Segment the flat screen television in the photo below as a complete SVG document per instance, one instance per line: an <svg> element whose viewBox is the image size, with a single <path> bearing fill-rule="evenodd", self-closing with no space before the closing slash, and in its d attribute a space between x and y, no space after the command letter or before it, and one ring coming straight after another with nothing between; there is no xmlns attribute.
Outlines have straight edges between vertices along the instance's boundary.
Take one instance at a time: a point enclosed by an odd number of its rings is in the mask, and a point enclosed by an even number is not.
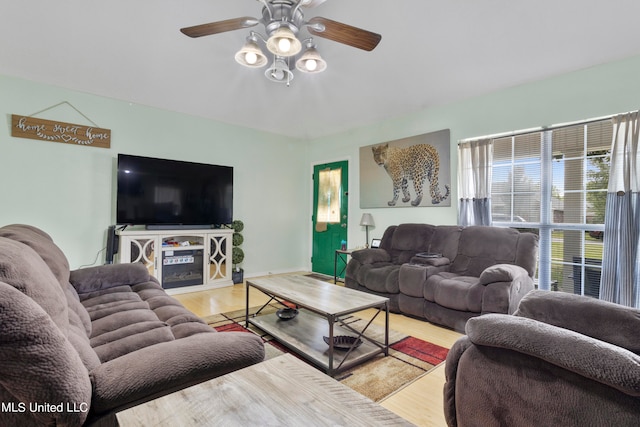
<svg viewBox="0 0 640 427"><path fill-rule="evenodd" d="M233 214L233 167L119 154L117 170L117 181L116 222L120 225L144 225L148 227L177 227L184 226L195 227L199 226L208 227L231 223Z"/></svg>

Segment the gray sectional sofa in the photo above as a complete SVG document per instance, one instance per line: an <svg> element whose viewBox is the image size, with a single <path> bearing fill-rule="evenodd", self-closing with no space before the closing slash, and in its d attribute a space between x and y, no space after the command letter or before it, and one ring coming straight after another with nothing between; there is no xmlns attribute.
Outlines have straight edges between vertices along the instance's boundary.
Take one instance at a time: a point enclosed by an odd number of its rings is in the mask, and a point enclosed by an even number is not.
<svg viewBox="0 0 640 427"><path fill-rule="evenodd" d="M566 293L534 290L522 299L514 316L495 314L470 319L466 327L466 335L456 341L447 355L445 372L444 401L445 420L450 427L477 426L580 426L640 426L640 341L637 334L640 329L640 310L583 296Z"/></svg>
<svg viewBox="0 0 640 427"><path fill-rule="evenodd" d="M522 233L514 229L482 226L461 227L455 226L436 226L428 224L402 224L388 227L383 235L380 247L354 251L346 268L345 286L390 298L390 310L420 318L463 332L467 319L487 313L501 313L510 314L515 311L521 298L535 286L533 280L537 263L538 236L531 233ZM427 258L418 254L429 254Z"/></svg>
<svg viewBox="0 0 640 427"><path fill-rule="evenodd" d="M71 271L65 255L45 232L27 225L13 225L0 228L0 396L0 425L22 426L55 425L59 426L116 425L115 412L261 361L264 357L264 343L254 334L238 332L218 333L168 295L141 264L108 265Z"/></svg>

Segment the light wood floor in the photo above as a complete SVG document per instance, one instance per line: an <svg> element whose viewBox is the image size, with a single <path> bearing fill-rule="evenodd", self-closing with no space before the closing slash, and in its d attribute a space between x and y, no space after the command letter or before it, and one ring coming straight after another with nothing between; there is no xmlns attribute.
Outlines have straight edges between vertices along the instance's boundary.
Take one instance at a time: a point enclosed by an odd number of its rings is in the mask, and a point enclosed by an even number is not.
<svg viewBox="0 0 640 427"><path fill-rule="evenodd" d="M443 413L443 406L444 362L414 382L384 400L380 404L418 426L441 427L446 426ZM185 307L200 317L241 309L245 307L246 294L244 283L232 286L213 290L174 295ZM390 314L390 328L444 347L449 348L462 335L448 329L438 327L427 322L395 314ZM268 298L252 287L250 297L250 305L256 305L266 302ZM384 319L379 317L373 322L384 325Z"/></svg>

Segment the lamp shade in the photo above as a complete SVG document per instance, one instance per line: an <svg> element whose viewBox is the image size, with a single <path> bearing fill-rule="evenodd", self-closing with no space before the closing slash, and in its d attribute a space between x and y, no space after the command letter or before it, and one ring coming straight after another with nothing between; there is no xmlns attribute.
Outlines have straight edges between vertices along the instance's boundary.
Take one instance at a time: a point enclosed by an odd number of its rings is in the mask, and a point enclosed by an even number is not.
<svg viewBox="0 0 640 427"><path fill-rule="evenodd" d="M280 26L269 38L266 43L267 49L275 55L283 57L288 57L296 55L301 51L302 45L300 41L296 37L292 30L286 26Z"/></svg>
<svg viewBox="0 0 640 427"><path fill-rule="evenodd" d="M293 73L292 73L284 59L280 58L276 58L271 66L265 70L265 76L270 80L274 82L286 83L288 84L294 77Z"/></svg>
<svg viewBox="0 0 640 427"><path fill-rule="evenodd" d="M267 64L267 58L262 51L262 50L255 41L249 39L241 49L236 53L235 58L236 62L244 66L251 68L258 68L263 66Z"/></svg>
<svg viewBox="0 0 640 427"><path fill-rule="evenodd" d="M360 223L361 226L375 226L374 220L371 214L369 213L364 213L362 216Z"/></svg>
<svg viewBox="0 0 640 427"><path fill-rule="evenodd" d="M323 71L326 69L327 65L326 61L322 58L314 47L309 47L297 61L296 64L296 68L300 71L307 73L318 73Z"/></svg>

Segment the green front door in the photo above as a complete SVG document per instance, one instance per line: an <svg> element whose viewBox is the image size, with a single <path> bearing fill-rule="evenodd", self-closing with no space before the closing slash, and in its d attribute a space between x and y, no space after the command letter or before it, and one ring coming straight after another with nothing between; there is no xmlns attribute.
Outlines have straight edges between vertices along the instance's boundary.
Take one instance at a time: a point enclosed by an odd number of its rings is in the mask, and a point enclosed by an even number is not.
<svg viewBox="0 0 640 427"><path fill-rule="evenodd" d="M314 166L314 203L312 220L313 232L312 271L333 276L334 272L334 262L335 250L341 248L341 243L347 241L348 197L348 161L342 161L326 164Z"/></svg>

